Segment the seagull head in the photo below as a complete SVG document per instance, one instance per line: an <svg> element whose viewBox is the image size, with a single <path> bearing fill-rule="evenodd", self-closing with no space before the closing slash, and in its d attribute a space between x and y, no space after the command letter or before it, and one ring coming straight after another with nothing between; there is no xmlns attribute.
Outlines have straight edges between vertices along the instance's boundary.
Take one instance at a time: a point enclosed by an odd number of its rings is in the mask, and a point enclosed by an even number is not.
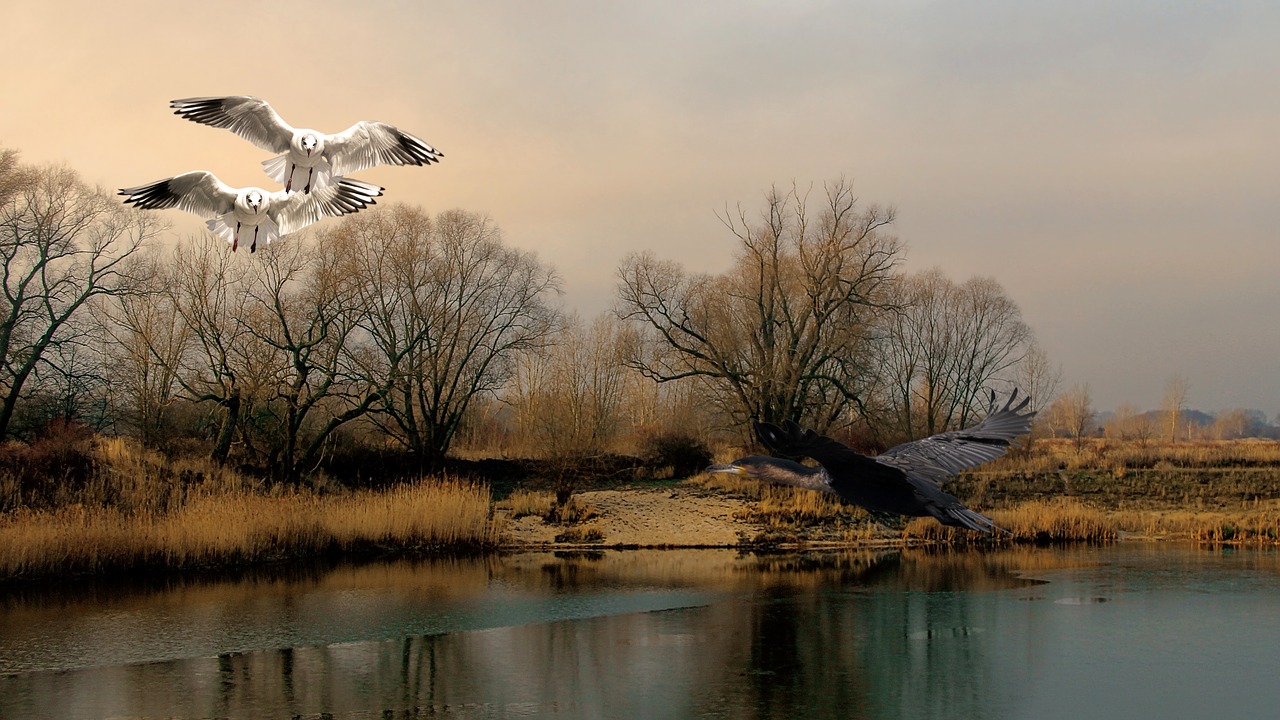
<svg viewBox="0 0 1280 720"><path fill-rule="evenodd" d="M307 155L310 156L316 151L320 144L318 137L314 134L308 133L302 137L301 142L302 148Z"/></svg>
<svg viewBox="0 0 1280 720"><path fill-rule="evenodd" d="M260 209L263 203L264 198L262 193L257 190L251 190L246 197L246 202L249 207L255 210Z"/></svg>

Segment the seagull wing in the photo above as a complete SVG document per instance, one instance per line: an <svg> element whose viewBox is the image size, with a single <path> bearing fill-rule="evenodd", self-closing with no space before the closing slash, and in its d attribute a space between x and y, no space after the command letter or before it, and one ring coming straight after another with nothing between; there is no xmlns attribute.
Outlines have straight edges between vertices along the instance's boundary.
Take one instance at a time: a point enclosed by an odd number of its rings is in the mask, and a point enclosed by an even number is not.
<svg viewBox="0 0 1280 720"><path fill-rule="evenodd" d="M376 203L374 199L382 194L383 187L343 177L337 183L306 193L274 193L267 214L276 222L281 237L300 230L326 217L336 217L356 212Z"/></svg>
<svg viewBox="0 0 1280 720"><path fill-rule="evenodd" d="M126 196L125 204L133 203L136 207L144 209L159 209L176 208L209 218L216 217L232 211L238 191L225 184L209 171L193 171L145 185L120 190L118 194Z"/></svg>
<svg viewBox="0 0 1280 720"><path fill-rule="evenodd" d="M362 121L342 132L326 138L326 154L331 164L333 175L347 175L379 165L428 165L441 159L443 154L420 139L386 123Z"/></svg>
<svg viewBox="0 0 1280 720"><path fill-rule="evenodd" d="M223 97L203 97L174 100L170 103L176 114L191 121L219 128L227 129L266 151L281 153L289 149L294 129L284 121L266 101L253 96L227 96Z"/></svg>
<svg viewBox="0 0 1280 720"><path fill-rule="evenodd" d="M1031 398L1026 396L1019 405L1013 406L1019 394L1015 389L1003 407L997 409L994 391L991 395L989 414L979 423L967 429L941 433L893 447L874 458L876 462L900 469L911 477L925 479L940 486L959 473L995 459L1006 453L1013 439L1029 432L1035 411L1024 411Z"/></svg>

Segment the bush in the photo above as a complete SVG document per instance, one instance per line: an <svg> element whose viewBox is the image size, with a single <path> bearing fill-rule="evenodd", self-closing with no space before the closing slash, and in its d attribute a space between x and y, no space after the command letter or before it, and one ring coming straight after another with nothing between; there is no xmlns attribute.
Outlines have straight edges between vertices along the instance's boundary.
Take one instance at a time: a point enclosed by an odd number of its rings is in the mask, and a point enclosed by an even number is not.
<svg viewBox="0 0 1280 720"><path fill-rule="evenodd" d="M656 469L669 467L673 477L685 477L698 474L712 462L713 454L706 444L701 440L685 433L671 432L650 436L642 442L641 451L646 463Z"/></svg>
<svg viewBox="0 0 1280 720"><path fill-rule="evenodd" d="M5 489L0 495L0 511L7 511L19 507L46 508L63 504L76 497L94 475L93 434L90 429L82 424L58 420L48 425L29 446L15 442L0 446L0 486Z"/></svg>

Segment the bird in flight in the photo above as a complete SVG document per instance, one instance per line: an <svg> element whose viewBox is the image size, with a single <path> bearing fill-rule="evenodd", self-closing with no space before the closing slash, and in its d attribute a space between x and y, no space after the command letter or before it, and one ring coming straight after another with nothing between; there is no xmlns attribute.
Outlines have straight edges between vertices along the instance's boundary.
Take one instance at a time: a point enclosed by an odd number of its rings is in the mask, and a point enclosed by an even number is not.
<svg viewBox="0 0 1280 720"><path fill-rule="evenodd" d="M201 124L227 129L266 151L281 154L262 163L267 174L285 187L287 193L300 184L303 194L323 188L343 176L379 165L428 165L439 161L444 155L422 140L389 124L375 121L360 121L341 133L327 134L314 130L290 126L265 100L250 96L188 98L170 101L177 115Z"/></svg>
<svg viewBox="0 0 1280 720"><path fill-rule="evenodd" d="M382 194L383 187L347 178L309 194L280 191L270 192L255 187L233 188L220 181L212 172L194 171L148 184L119 190L119 194L126 196L125 203L144 209L176 208L206 217L209 230L231 244L232 252L237 249L243 232L253 231L249 252L254 253L259 239L266 243L302 229L326 216L335 217L357 212L375 203L374 198Z"/></svg>
<svg viewBox="0 0 1280 720"><path fill-rule="evenodd" d="M943 491L941 487L958 473L1003 456L1013 439L1029 432L1035 411L1023 411L1031 400L1028 396L1015 406L1018 393L1015 389L1003 407L997 408L995 393L991 392L989 413L982 421L966 429L945 432L896 446L874 457L862 455L833 439L803 428L789 420L780 425L757 421L754 426L761 441L773 452L785 456L810 458L819 464L813 468L792 460L767 456L748 456L724 465L711 465L706 473L728 473L835 494L845 500L873 511L916 517L931 516L943 524L989 533L999 527L988 517L965 506L958 498Z"/></svg>

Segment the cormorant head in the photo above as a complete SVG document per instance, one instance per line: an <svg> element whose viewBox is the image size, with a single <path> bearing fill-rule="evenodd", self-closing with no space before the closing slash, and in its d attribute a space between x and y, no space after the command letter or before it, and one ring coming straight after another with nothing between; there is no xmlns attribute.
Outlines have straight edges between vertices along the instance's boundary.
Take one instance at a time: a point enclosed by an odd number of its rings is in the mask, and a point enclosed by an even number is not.
<svg viewBox="0 0 1280 720"><path fill-rule="evenodd" d="M706 468L705 473L732 474L764 481L792 485L808 486L806 480L819 471L788 459L766 456L747 456L726 464L713 465Z"/></svg>

